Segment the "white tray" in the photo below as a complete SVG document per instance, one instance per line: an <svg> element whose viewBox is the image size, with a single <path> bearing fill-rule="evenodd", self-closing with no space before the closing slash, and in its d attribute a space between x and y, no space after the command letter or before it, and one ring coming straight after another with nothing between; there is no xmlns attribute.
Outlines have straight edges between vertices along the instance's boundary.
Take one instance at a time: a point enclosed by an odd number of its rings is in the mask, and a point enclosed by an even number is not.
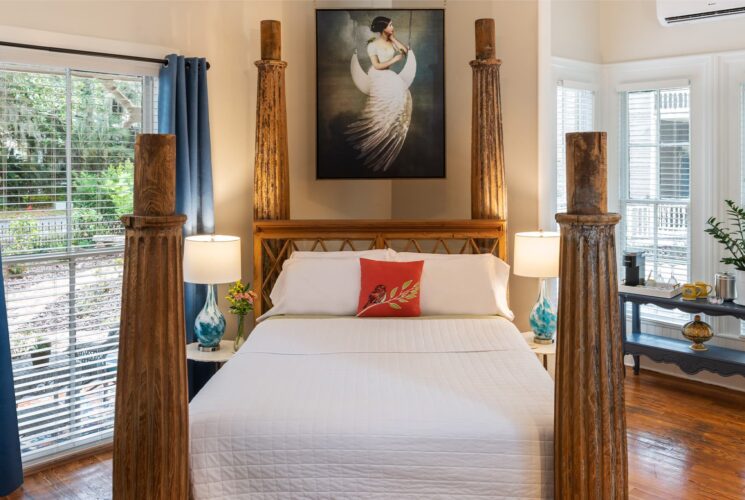
<svg viewBox="0 0 745 500"><path fill-rule="evenodd" d="M664 287L632 286L628 286L622 283L618 287L619 292L625 292L663 298L672 298L681 294L682 290L680 286L672 288L670 287Z"/></svg>

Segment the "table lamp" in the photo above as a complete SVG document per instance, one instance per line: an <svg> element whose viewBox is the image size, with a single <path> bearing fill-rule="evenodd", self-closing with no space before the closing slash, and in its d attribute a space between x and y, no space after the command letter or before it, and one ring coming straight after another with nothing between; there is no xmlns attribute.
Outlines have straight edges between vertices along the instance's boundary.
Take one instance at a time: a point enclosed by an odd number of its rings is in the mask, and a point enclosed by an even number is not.
<svg viewBox="0 0 745 500"><path fill-rule="evenodd" d="M235 236L215 235L196 235L185 238L184 243L183 277L185 282L208 285L206 300L204 306L196 318L194 325L194 332L200 351L216 351L220 349L220 343L225 331L226 320L216 304L216 284L236 282L241 278L241 265L240 238Z"/></svg>
<svg viewBox="0 0 745 500"><path fill-rule="evenodd" d="M558 232L548 232L538 231L530 232L516 233L514 249L514 274L518 276L542 278L538 300L531 312L529 319L535 343L546 344L553 343L556 330L557 318L556 312L548 297L546 282L546 278L559 277L559 256L560 240Z"/></svg>

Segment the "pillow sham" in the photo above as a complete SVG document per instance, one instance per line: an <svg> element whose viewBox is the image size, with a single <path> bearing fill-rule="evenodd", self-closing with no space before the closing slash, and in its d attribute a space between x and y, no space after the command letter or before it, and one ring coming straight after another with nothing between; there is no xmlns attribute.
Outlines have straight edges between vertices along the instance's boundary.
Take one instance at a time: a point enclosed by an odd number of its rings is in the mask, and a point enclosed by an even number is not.
<svg viewBox="0 0 745 500"><path fill-rule="evenodd" d="M406 262L424 260L421 284L421 315L461 314L466 315L500 315L510 320L514 320L514 313L510 310L507 298L507 290L510 266L500 259L490 254L459 254L455 255L400 252L396 254L396 262Z"/></svg>
<svg viewBox="0 0 745 500"><path fill-rule="evenodd" d="M360 258L361 286L357 310L357 317L413 317L420 316L420 285L424 261L400 262L386 262Z"/></svg>
<svg viewBox="0 0 745 500"><path fill-rule="evenodd" d="M281 272L270 295L273 307L259 318L259 321L271 316L286 314L309 314L351 316L356 315L360 288L360 264L358 258L340 258L322 259L301 258L286 260Z"/></svg>
<svg viewBox="0 0 745 500"><path fill-rule="evenodd" d="M396 252L391 249L370 249L372 250L352 251L293 251L289 259L305 259L309 258L316 259L357 258L365 258L374 260L391 261L395 259Z"/></svg>
<svg viewBox="0 0 745 500"><path fill-rule="evenodd" d="M317 260L334 259L351 259L356 261L361 257L374 260L389 261L394 261L396 251L389 249L372 249L374 250L354 251L332 251L328 252L314 251L294 251L289 258L283 264L283 268L290 260L311 259ZM282 294L286 285L286 273L280 273L274 285L272 293ZM276 304L273 298L272 302Z"/></svg>

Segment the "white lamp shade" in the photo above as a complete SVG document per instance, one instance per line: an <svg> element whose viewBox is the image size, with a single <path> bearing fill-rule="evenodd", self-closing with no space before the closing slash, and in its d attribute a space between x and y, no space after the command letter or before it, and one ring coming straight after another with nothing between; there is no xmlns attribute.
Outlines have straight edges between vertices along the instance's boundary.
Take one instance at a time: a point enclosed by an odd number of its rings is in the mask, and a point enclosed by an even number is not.
<svg viewBox="0 0 745 500"><path fill-rule="evenodd" d="M560 236L558 232L524 232L515 234L514 257L513 263L515 275L527 277L550 278L559 276L559 262Z"/></svg>
<svg viewBox="0 0 745 500"><path fill-rule="evenodd" d="M235 282L241 278L241 261L240 238L235 236L215 235L198 235L185 237L184 248L183 271L184 282L200 284L218 284Z"/></svg>

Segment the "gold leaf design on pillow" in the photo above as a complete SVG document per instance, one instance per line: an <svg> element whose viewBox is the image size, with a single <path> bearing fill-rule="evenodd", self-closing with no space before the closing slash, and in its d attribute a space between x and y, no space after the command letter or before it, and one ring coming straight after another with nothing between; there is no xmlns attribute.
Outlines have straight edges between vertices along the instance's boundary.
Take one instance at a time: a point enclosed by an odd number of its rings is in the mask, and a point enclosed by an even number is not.
<svg viewBox="0 0 745 500"><path fill-rule="evenodd" d="M408 280L401 285L401 293L396 296L396 294L400 287L394 287L388 295L383 294L381 300L372 302L372 298L376 292L381 292L380 288L385 288L381 285L378 285L374 291L370 294L371 300L368 300L368 304L360 311L355 315L358 317L362 316L365 312L374 307L381 305L388 304L392 309L397 310L403 309L400 304L405 303L417 297L419 291L420 283L416 282L413 286L411 284L414 280Z"/></svg>

